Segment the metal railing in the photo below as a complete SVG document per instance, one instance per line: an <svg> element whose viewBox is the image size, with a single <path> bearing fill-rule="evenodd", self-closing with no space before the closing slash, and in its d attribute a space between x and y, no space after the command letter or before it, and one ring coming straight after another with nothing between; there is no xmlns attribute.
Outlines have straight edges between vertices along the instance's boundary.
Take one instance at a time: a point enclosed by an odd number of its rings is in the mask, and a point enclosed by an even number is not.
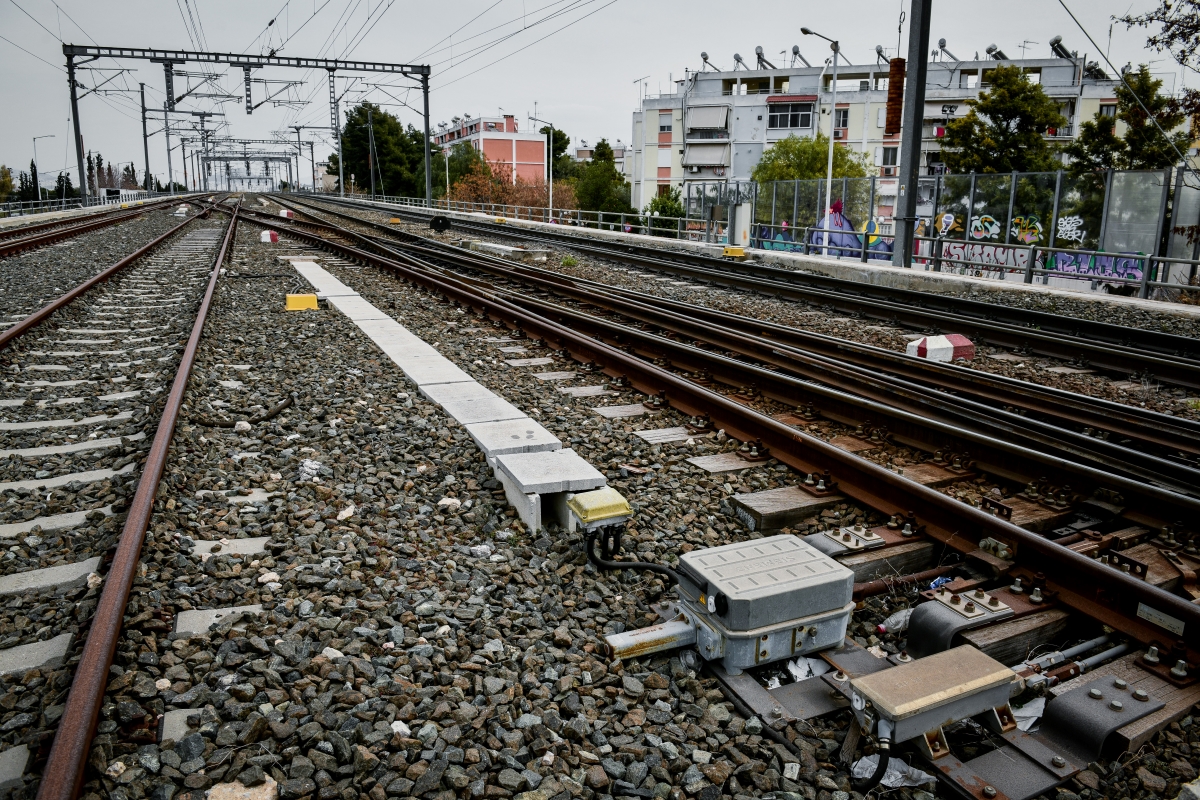
<svg viewBox="0 0 1200 800"><path fill-rule="evenodd" d="M0 203L0 218L53 212L81 208L103 206L192 193L190 192L159 192L140 191L127 194L123 197L115 197L91 195L85 200L78 197L70 198L61 198L32 201L13 201Z"/></svg>

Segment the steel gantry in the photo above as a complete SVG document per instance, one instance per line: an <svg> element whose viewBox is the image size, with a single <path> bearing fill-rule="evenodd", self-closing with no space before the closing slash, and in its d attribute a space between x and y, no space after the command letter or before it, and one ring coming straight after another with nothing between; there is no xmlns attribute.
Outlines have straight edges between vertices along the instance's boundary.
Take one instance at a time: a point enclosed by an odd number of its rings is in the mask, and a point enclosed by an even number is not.
<svg viewBox="0 0 1200 800"><path fill-rule="evenodd" d="M101 58L137 59L163 64L167 97L166 110L173 110L176 99L173 86L174 66L190 62L232 65L243 69L247 112L254 110L251 100L251 70L269 66L306 69L324 69L330 74L331 106L331 125L339 140L339 165L341 161L338 101L333 88L333 77L336 72L378 72L402 75L420 81L424 102L423 107L425 146L424 154L426 202L431 203L432 186L430 165L431 157L429 99L430 66L367 61L348 61L344 60L162 49L83 46L63 43L63 51L66 61L81 191L86 199L87 191L82 138L78 107L78 83L75 78L76 66Z"/></svg>

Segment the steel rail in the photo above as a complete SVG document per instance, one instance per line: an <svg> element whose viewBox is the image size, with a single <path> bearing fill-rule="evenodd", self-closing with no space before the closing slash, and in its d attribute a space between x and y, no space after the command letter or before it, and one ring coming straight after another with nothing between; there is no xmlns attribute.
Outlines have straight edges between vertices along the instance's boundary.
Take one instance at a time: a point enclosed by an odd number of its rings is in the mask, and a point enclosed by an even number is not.
<svg viewBox="0 0 1200 800"><path fill-rule="evenodd" d="M140 212L180 202L181 198L173 197L167 200L142 201L141 205L133 207L119 207L96 213L87 215L81 218L61 218L53 220L12 227L5 230L0 230L0 240L6 240L38 232L65 226L69 226L82 222L104 219L111 220L113 216L126 215L131 211ZM183 202L192 202L184 198Z"/></svg>
<svg viewBox="0 0 1200 800"><path fill-rule="evenodd" d="M87 221L67 227L56 228L47 232L0 241L0 258L14 255L20 252L40 247L124 222L142 215L146 211L144 207L140 209L124 211L120 214Z"/></svg>
<svg viewBox="0 0 1200 800"><path fill-rule="evenodd" d="M1081 359L1095 367L1121 375L1146 375L1181 386L1200 389L1200 341L1191 338L962 299L952 296L860 283L807 272L741 262L733 266L722 259L634 244L614 243L557 232L532 231L475 220L456 220L457 226L489 235L560 245L598 257L688 277L695 280L788 299L922 329L942 330L950 326L978 341L1071 361ZM321 202L383 211L362 201L321 198ZM408 208L388 208L387 213L425 220L431 216Z"/></svg>
<svg viewBox="0 0 1200 800"><path fill-rule="evenodd" d="M200 212L186 219L176 226L73 289L67 292L11 327L0 333L0 351L11 345L12 341L23 335L56 312L99 284L107 280L117 273L144 256L197 219L207 216L212 207L203 207Z"/></svg>
<svg viewBox="0 0 1200 800"><path fill-rule="evenodd" d="M74 800L79 794L117 643L159 484L163 475L175 427L219 276L237 226L237 208L231 212L229 225L214 264L208 285L180 362L134 496L82 651L38 791L38 800Z"/></svg>
<svg viewBox="0 0 1200 800"><path fill-rule="evenodd" d="M1200 424L1137 408L950 365L944 365L832 337L789 329L783 326L701 308L524 265L519 265L484 254L472 253L339 212L320 210L404 240L406 245L423 244L418 250L452 253L459 262L464 255L469 258L468 269L487 262L507 275L519 274L549 290L572 295L576 299L618 313L626 313L610 303L592 302L600 296L619 297L650 306L651 319L643 314L638 319L701 338L722 328L739 343L753 342L756 346L736 348L739 352L828 383L832 374L857 374L857 380L878 386L888 382L879 371L888 370L902 380L890 382L890 389L910 397L915 393L953 418L995 429L999 423L1008 425L999 429L1005 435L1022 426L1032 428L1025 437L1032 442L1063 447L1073 455L1083 455L1103 466L1112 458L1141 466L1126 473L1160 483L1164 475L1172 475L1174 491L1191 492L1200 487L1200 473L1190 465L1066 429L1057 428L1005 409L996 409L968 400L951 400L937 388L970 394L977 399L999 400L1027 410L1135 438L1175 452L1200 453ZM662 322L661 310L706 320L711 325L685 330L680 323ZM924 382L931 373L935 378L933 387L909 384L908 380ZM846 390L868 395L861 386L841 384ZM876 395L876 399L895 405L892 399ZM862 368L846 370L844 361ZM811 356L821 362L815 373ZM802 361L809 369L795 369ZM986 391L976 390L977 381Z"/></svg>
<svg viewBox="0 0 1200 800"><path fill-rule="evenodd" d="M600 363L610 374L625 375L639 392L663 396L668 404L687 415L706 415L731 437L743 441L759 440L769 447L776 459L804 473L832 472L841 483L837 491L868 507L888 515L919 509L927 534L934 539L963 553L977 552L979 540L989 536L1009 544L1017 558L1030 569L1045 574L1044 589L1065 604L1144 643L1171 637L1137 613L1142 608L1180 620L1185 626L1181 638L1194 653L1200 646L1200 606L1050 541L1038 535L887 470L632 355L516 305L492 293L452 277L412 256L397 260L301 230L291 230L289 236L326 249L348 259L387 269L411 282L496 318L516 325L580 361Z"/></svg>

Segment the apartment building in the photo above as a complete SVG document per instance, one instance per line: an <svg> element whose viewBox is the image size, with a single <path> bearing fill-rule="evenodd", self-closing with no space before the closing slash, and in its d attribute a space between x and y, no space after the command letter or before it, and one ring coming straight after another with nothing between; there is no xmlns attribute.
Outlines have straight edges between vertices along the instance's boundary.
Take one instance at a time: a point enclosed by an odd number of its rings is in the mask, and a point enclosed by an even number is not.
<svg viewBox="0 0 1200 800"><path fill-rule="evenodd" d="M495 170L499 169L509 172L513 183L520 179L527 183L546 183L547 135L534 131L521 131L514 115L505 115L495 117L455 118L449 123L438 124L439 131L433 137L433 142L440 147L453 147L463 142L470 143Z"/></svg>
<svg viewBox="0 0 1200 800"><path fill-rule="evenodd" d="M626 174L625 165L626 157L628 150L626 146L618 140L617 142L611 145L613 153L614 163L615 167L619 173ZM591 161L594 147L588 145L586 140L581 140L579 145L573 149L572 156L573 160L577 162L586 162Z"/></svg>
<svg viewBox="0 0 1200 800"><path fill-rule="evenodd" d="M900 134L884 134L889 65L882 57L872 64L843 65L839 60L837 82L834 86L829 64L776 69L760 58L758 69L688 72L671 93L647 96L633 113L631 145L624 161L635 207L644 207L654 195L675 186L686 196L689 183L748 181L765 148L790 135L813 137L818 129L828 136L832 109L833 136L837 144L868 155L875 174L884 179L897 175ZM1119 82L1076 56L1009 60L996 49L990 59L961 61L940 56L928 65L922 134L921 173L934 175L944 170L939 144L949 122L968 113L968 102L988 86L988 73L1001 65L1018 65L1056 101L1069 124L1047 134L1050 140L1064 142L1074 137L1080 124L1102 109L1116 109L1115 87ZM891 217L887 198L896 196L896 180L879 180L881 215Z"/></svg>

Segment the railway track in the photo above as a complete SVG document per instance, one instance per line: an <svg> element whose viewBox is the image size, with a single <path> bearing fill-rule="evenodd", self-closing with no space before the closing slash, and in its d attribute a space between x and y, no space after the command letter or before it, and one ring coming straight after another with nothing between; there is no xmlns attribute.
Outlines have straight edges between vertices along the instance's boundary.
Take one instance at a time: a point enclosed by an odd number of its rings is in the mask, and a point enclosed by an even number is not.
<svg viewBox="0 0 1200 800"><path fill-rule="evenodd" d="M1193 389L1200 388L1200 346L1192 338L950 296L861 283L747 262L729 262L718 258L639 245L600 242L567 233L523 230L510 225L460 219L455 221L458 229L530 243L551 243L614 262L719 286L777 297L923 331L955 331L977 341L1099 369L1118 376L1142 376ZM413 220L428 220L431 214L409 208L388 206L386 210L364 201L321 198L322 203L365 209Z"/></svg>
<svg viewBox="0 0 1200 800"><path fill-rule="evenodd" d="M179 204L191 204L188 199L172 198L168 200L151 202L129 209L119 209L89 216L82 220L63 219L17 227L0 231L0 257L5 257L76 237L82 234L109 227L140 216L147 211Z"/></svg>
<svg viewBox="0 0 1200 800"><path fill-rule="evenodd" d="M7 779L20 783L42 774L42 789L77 785L83 768L60 770L67 752L83 759L99 713L98 698L109 679L108 669L169 442L210 297L235 224L203 210L0 335L0 359L5 369L0 388L1 538L5 549L0 592L9 599L0 651L8 696L18 690L23 714L9 720L3 754ZM146 724L141 718L127 721L132 728Z"/></svg>
<svg viewBox="0 0 1200 800"><path fill-rule="evenodd" d="M862 505L887 516L904 515L914 510L933 539L965 554L978 554L982 540L1001 541L1018 562L1034 565L1034 571L1021 571L1027 584L1042 583L1068 606L1147 642L1162 635L1137 617L1136 603L1163 604L1176 613L1200 620L1200 608L1127 573L1115 561L1113 567L1011 523L989 502L975 508L854 455L724 395L575 329L578 316L564 324L555 321L547 309L529 310L472 279L459 277L413 256L396 252L390 259L342 242L371 243L361 235L326 222L340 241L295 229L290 234L302 241L323 245L343 257L373 264L513 325L556 349L564 349L579 361L595 363L611 374L624 376L634 387L688 415L705 418L738 440L765 446L773 457L806 475L835 474L841 492ZM1080 547L1098 556L1098 546ZM1158 534L1145 530L1143 539Z"/></svg>
<svg viewBox="0 0 1200 800"><path fill-rule="evenodd" d="M1192 494L1198 475L1187 460L1167 460L1195 449L1197 426L1189 421L1003 379L989 382L1006 389L1010 407L990 407L978 402L996 399L977 389L976 371L939 365L824 337L810 336L727 314L694 315L691 308L592 282L566 279L556 274L404 236L410 246L404 249L441 263L501 277L524 289L522 284L631 320L754 360L756 366L716 359L688 344L579 316L574 322L613 343L644 342L654 357L665 357L693 372L738 388L752 387L804 413L817 412L858 425L868 436L892 435L932 452L971 452L983 470L1028 482L1062 467L1058 460L1029 464L1014 473L1015 448L1006 450L997 444L1022 445L1026 452L1039 450L1087 465L1103 474L1122 473L1133 479L1118 490L1131 497L1140 494L1147 483L1167 487L1176 493ZM1112 419L1116 424L1100 430L1129 436L1120 444L1060 427L1074 421L1083 408L1095 419ZM969 440L947 435L945 427L922 431L922 421L932 419L981 434ZM383 232L387 238L373 240L383 246L398 239L396 230L352 218L346 221ZM1071 474L1088 492L1104 486L1095 471ZM555 309L530 296L516 296L515 301L551 314ZM847 368L837 356L842 348L858 356L862 369ZM858 402L859 414L847 416L847 391L871 403ZM1175 518L1188 518L1195 512L1168 501ZM815 381L833 390L820 396L812 390ZM900 416L883 409L879 403L909 413ZM900 375L896 381L880 377L883 372ZM801 380L783 378L777 371L789 372ZM926 378L922 385L911 383L910 377ZM1161 455L1144 452L1148 444Z"/></svg>

